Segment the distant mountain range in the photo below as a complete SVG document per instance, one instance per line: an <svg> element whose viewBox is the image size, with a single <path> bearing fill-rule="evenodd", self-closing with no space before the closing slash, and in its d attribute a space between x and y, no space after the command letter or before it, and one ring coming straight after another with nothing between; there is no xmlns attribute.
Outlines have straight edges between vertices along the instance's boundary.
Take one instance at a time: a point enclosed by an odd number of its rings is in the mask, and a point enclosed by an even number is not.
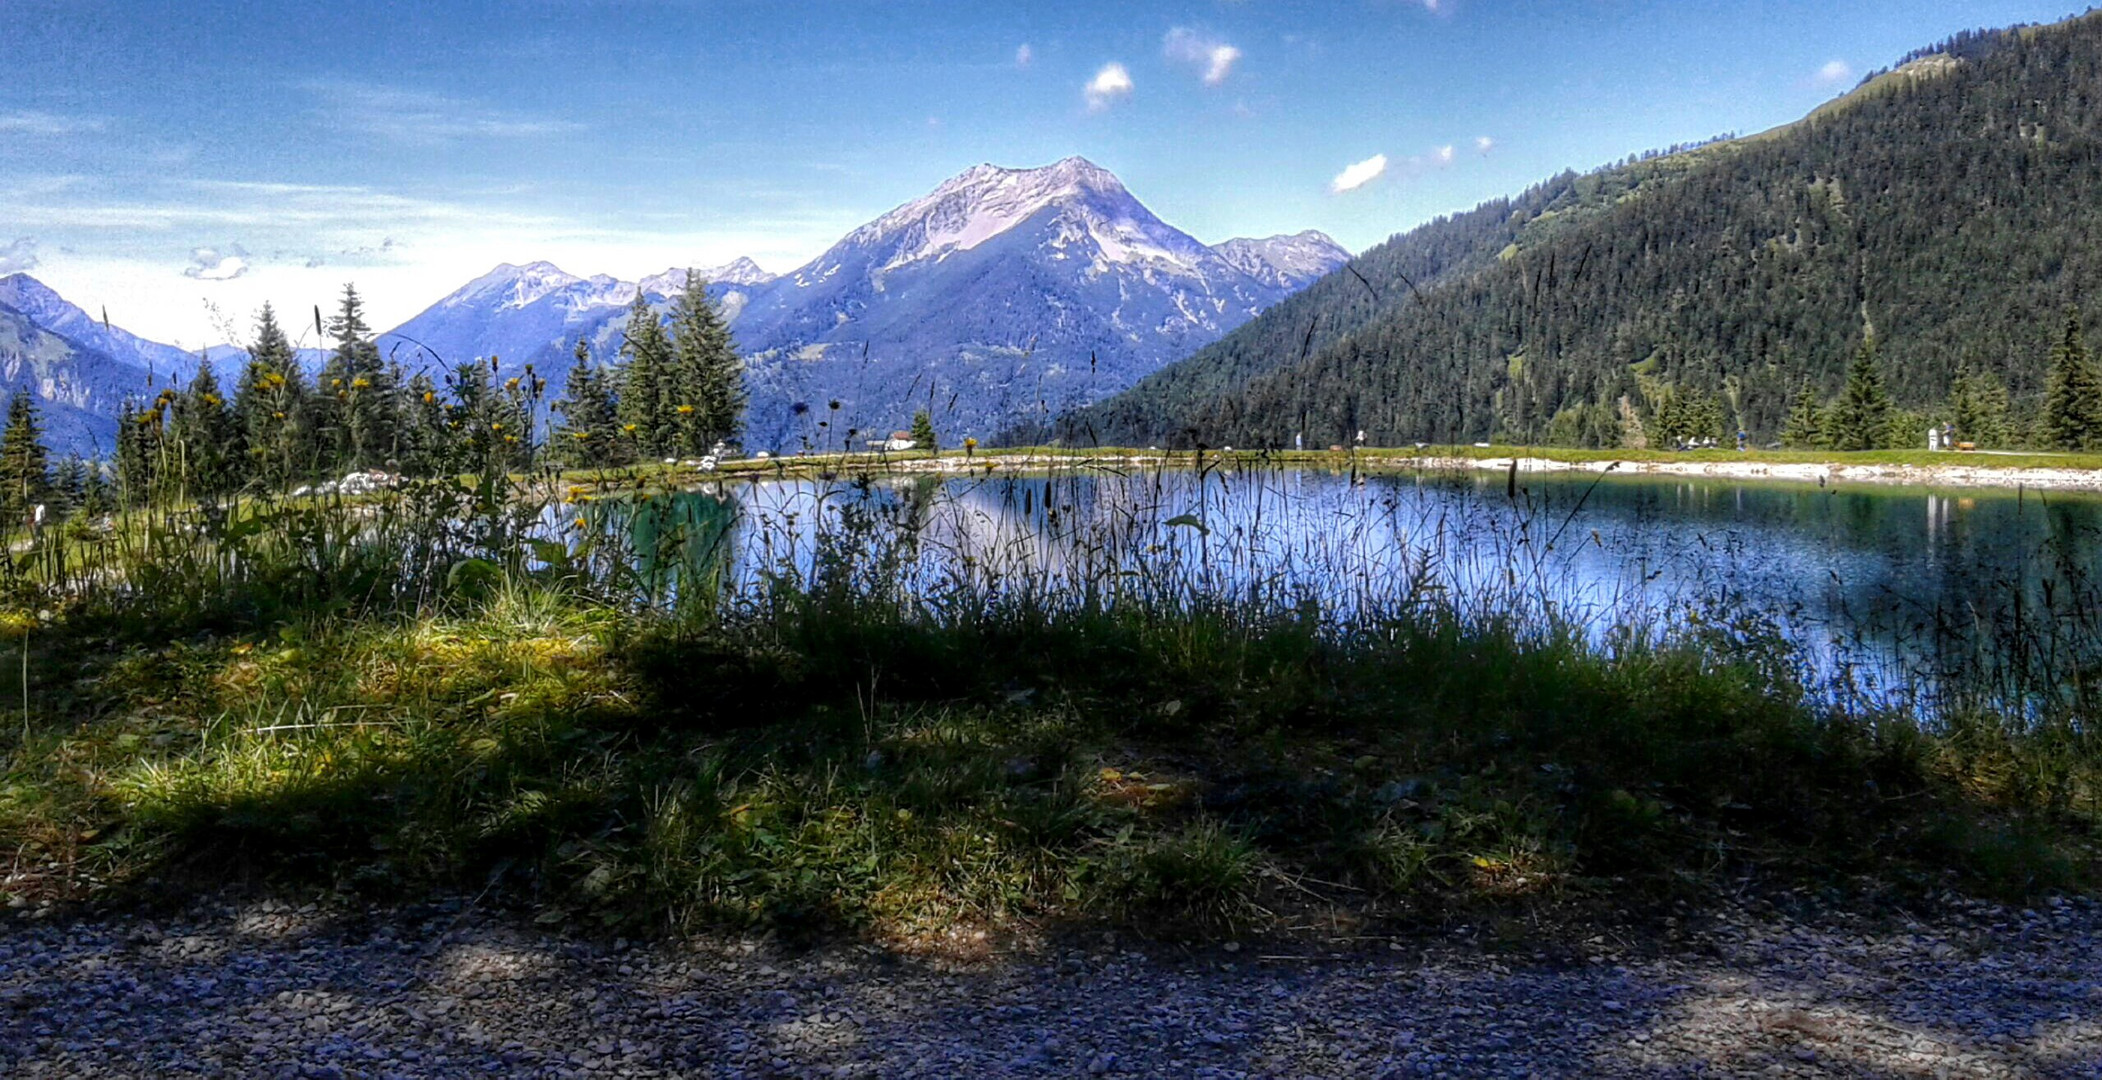
<svg viewBox="0 0 2102 1080"><path fill-rule="evenodd" d="M51 447L58 452L98 456L113 449L116 418L125 399L149 399L165 387L187 381L195 372L200 358L179 348L144 340L90 316L32 277L19 273L0 278L0 383L8 394L25 387L38 400Z"/></svg>
<svg viewBox="0 0 2102 1080"><path fill-rule="evenodd" d="M1991 373L2012 393L2015 442L2036 412L2068 306L2079 309L2091 336L2102 326L2102 66L2102 13L2050 25L1963 34L1910 56L1797 122L1759 134L1638 157L1588 174L1564 173L1516 196L1422 226L1359 255L1348 274L1334 274L1112 400L1072 413L1052 430L1074 440L1139 446L1161 441L1243 446L1347 443L1362 429L1373 444L1487 440L1609 446L1641 440L1669 400L1719 400L1727 426L1762 443L1777 437L1799 392L1831 398L1870 326L1884 378L1913 432L1946 406L1959 369Z"/></svg>
<svg viewBox="0 0 2102 1080"><path fill-rule="evenodd" d="M770 275L747 259L701 271L748 360L748 446L776 449L832 445L906 425L915 409L926 407L947 437L988 436L1023 419L1044 419L1116 392L1223 334L1347 260L1350 254L1318 231L1209 247L1153 216L1112 174L1081 158L1071 158L1043 168L1015 170L981 164L849 234L814 261L783 276ZM498 266L379 339L381 350L410 363L495 355L509 374L529 363L552 378L565 368L579 337L605 358L616 354L638 288L660 312L684 287L686 271L676 268L629 283L608 277L578 278L545 263Z"/></svg>
<svg viewBox="0 0 2102 1080"><path fill-rule="evenodd" d="M1033 170L977 166L846 236L816 260L783 276L769 273L747 258L699 271L748 359L748 446L785 450L842 445L907 425L915 408L928 408L949 442L1051 417L1110 395L1225 333L1346 261L1350 254L1318 231L1207 246L1152 215L1113 175L1082 158ZM384 356L437 377L461 361L494 356L507 376L531 365L557 389L580 337L607 361L619 355L630 305L640 291L660 314L685 289L687 270L675 267L634 281L572 275L547 262L497 266L376 339ZM30 389L44 405L55 447L62 452L106 453L120 405L195 374L198 356L109 327L25 274L0 279L0 380ZM230 383L240 351L225 345L210 351ZM318 366L326 351L301 350L303 362Z"/></svg>

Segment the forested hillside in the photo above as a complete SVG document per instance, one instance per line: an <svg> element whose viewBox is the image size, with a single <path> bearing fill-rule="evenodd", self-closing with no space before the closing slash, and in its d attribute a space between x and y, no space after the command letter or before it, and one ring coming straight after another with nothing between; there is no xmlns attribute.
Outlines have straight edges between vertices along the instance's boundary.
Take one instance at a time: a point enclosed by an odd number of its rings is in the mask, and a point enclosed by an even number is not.
<svg viewBox="0 0 2102 1080"><path fill-rule="evenodd" d="M1659 444L1746 430L1755 441L1915 443L1928 420L1958 420L1984 443L2048 442L2046 384L2089 385L2093 365L2066 334L2068 308L2092 327L2102 304L2102 21L2090 15L2052 26L1965 35L1915 55L1797 123L1773 131L1635 159L1583 176L1563 174L1522 195L1400 235L1215 344L1107 402L1063 419L1059 435L1082 442L1283 445L1302 432L1310 446L1345 441L1362 428L1374 443L1491 440L1601 446ZM1835 423L1872 416L1875 430L1838 433Z"/></svg>

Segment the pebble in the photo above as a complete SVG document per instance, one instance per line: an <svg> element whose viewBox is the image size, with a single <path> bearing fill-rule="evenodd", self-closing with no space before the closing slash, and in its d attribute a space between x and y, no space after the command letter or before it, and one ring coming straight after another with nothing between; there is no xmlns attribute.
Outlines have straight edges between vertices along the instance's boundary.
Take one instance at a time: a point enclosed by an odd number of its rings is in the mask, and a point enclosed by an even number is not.
<svg viewBox="0 0 2102 1080"><path fill-rule="evenodd" d="M1228 965L1202 953L1134 950L1110 939L960 965L889 955L847 942L800 951L727 937L598 944L447 901L394 910L221 903L149 919L119 913L0 922L0 1077L255 1076L1007 1077L1798 1076L2102 1077L2102 970L2094 965L2102 905L2070 899L2028 913L1960 901L1927 922L1894 925L1861 916L1719 913L1646 950L1597 939L1574 941L1560 955L1493 953L1432 937L1403 952L1375 946L1280 962L1265 942Z"/></svg>

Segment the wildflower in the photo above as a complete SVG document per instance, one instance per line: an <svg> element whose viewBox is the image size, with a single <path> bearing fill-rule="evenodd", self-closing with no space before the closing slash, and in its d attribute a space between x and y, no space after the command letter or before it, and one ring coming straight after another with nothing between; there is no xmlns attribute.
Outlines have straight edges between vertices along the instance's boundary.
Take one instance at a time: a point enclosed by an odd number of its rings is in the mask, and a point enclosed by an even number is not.
<svg viewBox="0 0 2102 1080"><path fill-rule="evenodd" d="M692 405L682 404L677 407L676 411L682 415L687 415L694 412L694 408Z"/></svg>
<svg viewBox="0 0 2102 1080"><path fill-rule="evenodd" d="M506 382L506 388L509 390L517 390L520 384L520 378L515 376L510 378Z"/></svg>
<svg viewBox="0 0 2102 1080"><path fill-rule="evenodd" d="M501 431L503 427L502 422L493 422L491 425L491 431Z"/></svg>
<svg viewBox="0 0 2102 1080"><path fill-rule="evenodd" d="M580 440L586 440L591 437L591 433L584 431L572 432L573 438Z"/></svg>
<svg viewBox="0 0 2102 1080"><path fill-rule="evenodd" d="M433 404L435 401L435 395L434 391L427 391L422 395L422 399L425 404Z"/></svg>
<svg viewBox="0 0 2102 1080"><path fill-rule="evenodd" d="M369 388L371 384L369 380L363 377L357 377L351 384L353 389L360 389Z"/></svg>
<svg viewBox="0 0 2102 1080"><path fill-rule="evenodd" d="M637 431L638 425L631 423L623 426L622 430L627 433L633 434Z"/></svg>
<svg viewBox="0 0 2102 1080"><path fill-rule="evenodd" d="M579 516L573 521L573 526L580 530L586 528L587 524L585 517Z"/></svg>

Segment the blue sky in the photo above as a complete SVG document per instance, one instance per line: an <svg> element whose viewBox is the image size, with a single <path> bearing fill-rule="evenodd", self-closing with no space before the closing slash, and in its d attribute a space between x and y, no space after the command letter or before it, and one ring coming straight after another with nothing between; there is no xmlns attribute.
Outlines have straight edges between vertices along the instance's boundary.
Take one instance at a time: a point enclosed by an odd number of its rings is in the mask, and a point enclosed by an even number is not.
<svg viewBox="0 0 2102 1080"><path fill-rule="evenodd" d="M976 163L1032 166L1079 153L1110 169L1164 219L1206 241L1319 227L1356 251L1431 217L1649 148L1785 123L1908 51L1966 28L2052 20L2072 13L2070 0L1402 0L987 3L733 3L696 0L530 0L518 3L112 3L93 0L10 0L0 11L0 271L24 269L136 332L190 346L222 340L265 299L299 312L355 280L381 327L400 321L497 262L549 259L574 273L634 276L746 255L779 272L813 257L848 230Z"/></svg>

